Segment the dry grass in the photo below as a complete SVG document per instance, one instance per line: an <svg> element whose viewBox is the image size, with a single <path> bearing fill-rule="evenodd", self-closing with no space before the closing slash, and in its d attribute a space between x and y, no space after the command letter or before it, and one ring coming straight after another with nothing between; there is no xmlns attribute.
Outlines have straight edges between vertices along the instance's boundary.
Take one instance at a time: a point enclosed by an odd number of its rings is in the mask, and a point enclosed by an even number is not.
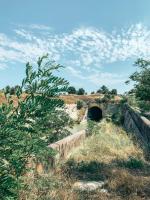
<svg viewBox="0 0 150 200"><path fill-rule="evenodd" d="M144 200L142 199L149 200L150 198L150 163L144 159L143 151L138 146L133 143L132 138L126 135L123 129L109 122L102 121L102 123L98 125L99 133L91 136L86 139L83 145L78 148L72 152L68 161L63 164L57 168L53 174L44 174L40 176L28 177L27 183L30 183L27 190L22 192L21 196L21 200L91 200ZM94 192L78 192L73 190L72 187L73 183L79 180L93 180L97 181L101 180L106 182L104 188L108 190L108 193L102 193L99 189Z"/></svg>
<svg viewBox="0 0 150 200"><path fill-rule="evenodd" d="M71 153L70 157L71 165L69 162L69 169L72 176L77 179L94 180L102 180L107 181L106 189L108 189L110 197L100 198L101 199L128 199L132 200L145 199L150 199L150 163L144 159L143 151L139 146L135 145L131 137L127 135L125 131L121 128L111 123L107 123L104 121L98 126L99 133L90 137L85 140L84 144L75 150ZM95 193L99 196L99 191ZM91 199L90 198L85 199ZM96 198L99 199L99 197Z"/></svg>
<svg viewBox="0 0 150 200"><path fill-rule="evenodd" d="M94 160L106 163L110 163L111 162L115 159L126 159L131 156L143 159L143 153L141 149L137 146L134 145L132 140L126 133L123 129L111 123L107 123L104 121L102 121L97 128L99 129L99 134L91 136L92 137L87 138L83 145L79 147L79 148L72 152L71 157L75 159L76 161L80 160L87 161L92 161Z"/></svg>
<svg viewBox="0 0 150 200"><path fill-rule="evenodd" d="M81 122L85 114L86 110L87 109L83 107L79 110L78 111L78 122Z"/></svg>
<svg viewBox="0 0 150 200"><path fill-rule="evenodd" d="M0 105L3 103L7 103L7 101L3 92L0 92ZM11 95L11 100L13 100L14 107L15 106L19 105L18 104L18 100L16 95ZM22 99L26 99L24 98L28 95L24 93L22 95Z"/></svg>
<svg viewBox="0 0 150 200"><path fill-rule="evenodd" d="M87 101L97 99L101 97L103 97L103 95L98 94L94 94L92 95L63 95L59 97L63 100L65 100L63 101L67 104L74 104L79 100Z"/></svg>
<svg viewBox="0 0 150 200"><path fill-rule="evenodd" d="M87 101L97 99L103 96L104 95L99 95L93 94L95 95L64 95L60 96L60 99L64 100L65 104L74 104L79 100ZM0 92L0 106L2 103L6 103L6 99L5 96L3 92ZM13 94L11 98L13 101L15 106L16 105L17 105L18 102L16 101L18 101L16 96L14 95ZM28 95L24 93L22 96L23 99Z"/></svg>
<svg viewBox="0 0 150 200"><path fill-rule="evenodd" d="M59 98L63 100L64 100L65 104L75 104L78 100L82 100L86 102L89 101L101 98L105 95L99 94L92 94L90 95L61 95ZM2 103L6 103L6 99L4 93L2 92L0 92L0 106ZM15 106L16 104L17 106L18 101L17 103L17 97L14 95L13 94L11 99L14 101ZM121 98L119 96L115 96L114 99L114 100L116 103L120 101ZM22 96L23 99L28 95L24 93Z"/></svg>

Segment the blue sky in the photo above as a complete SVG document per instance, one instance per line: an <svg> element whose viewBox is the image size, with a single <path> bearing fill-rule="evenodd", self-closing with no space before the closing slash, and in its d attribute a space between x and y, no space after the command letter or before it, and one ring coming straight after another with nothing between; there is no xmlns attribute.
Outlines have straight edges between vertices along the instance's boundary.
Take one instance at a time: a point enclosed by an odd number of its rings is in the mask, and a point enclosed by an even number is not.
<svg viewBox="0 0 150 200"><path fill-rule="evenodd" d="M19 84L24 76L25 64L28 61L35 63L36 59L46 53L49 53L50 59L66 66L64 70L61 70L60 75L66 78L71 84L78 88L83 86L89 92L97 89L103 84L107 85L110 89L117 88L120 93L127 91L133 86L124 84L130 74L137 69L132 65L136 59L140 57L148 59L150 55L150 0L144 0L85 0L26 0L22 1L18 0L0 0L0 89L8 85Z"/></svg>

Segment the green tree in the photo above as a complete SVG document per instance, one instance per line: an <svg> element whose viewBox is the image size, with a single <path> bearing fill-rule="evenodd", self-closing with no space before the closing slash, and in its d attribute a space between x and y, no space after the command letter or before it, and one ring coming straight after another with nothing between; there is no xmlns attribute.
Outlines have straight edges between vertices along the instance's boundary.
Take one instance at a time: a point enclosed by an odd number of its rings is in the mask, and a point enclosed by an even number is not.
<svg viewBox="0 0 150 200"><path fill-rule="evenodd" d="M136 97L139 102L139 106L143 109L150 110L150 61L145 60L141 59L139 59L135 62L135 66L139 67L138 68L138 70L129 77L132 82L133 80L134 84L134 88L133 92L134 92ZM129 81L125 82L128 83L129 83Z"/></svg>
<svg viewBox="0 0 150 200"><path fill-rule="evenodd" d="M115 95L117 95L117 89L112 89L110 92L110 94Z"/></svg>
<svg viewBox="0 0 150 200"><path fill-rule="evenodd" d="M76 90L75 87L71 86L67 88L69 89L67 90L68 94L76 94Z"/></svg>
<svg viewBox="0 0 150 200"><path fill-rule="evenodd" d="M19 89L17 88L21 86L17 85L13 87L7 86L5 87L4 91L7 95L9 93L11 95L15 95L17 90Z"/></svg>
<svg viewBox="0 0 150 200"><path fill-rule="evenodd" d="M7 85L4 89L5 93L10 93L10 89L11 89L9 85Z"/></svg>
<svg viewBox="0 0 150 200"><path fill-rule="evenodd" d="M11 87L10 89L10 93L9 91L10 95L15 95L16 89L15 91L15 87Z"/></svg>
<svg viewBox="0 0 150 200"><path fill-rule="evenodd" d="M23 80L21 86L17 88L16 94L18 99L18 106L15 107L9 93L5 93L8 102L0 107L0 199L18 199L19 190L23 185L22 177L26 172L29 159L34 159L36 161L44 159L45 160L54 154L53 150L48 147L49 143L56 140L69 133L67 127L72 125L72 122L69 117L64 111L64 102L58 97L62 92L67 92L68 82L61 78L53 75L53 71L59 69L61 66L49 61L46 55L44 56L37 61L37 70L34 70L32 66L28 62L26 65L26 76ZM27 89L29 94L23 100L22 93Z"/></svg>
<svg viewBox="0 0 150 200"><path fill-rule="evenodd" d="M77 92L78 95L84 95L85 94L85 90L83 88L79 88L79 90Z"/></svg>
<svg viewBox="0 0 150 200"><path fill-rule="evenodd" d="M98 90L97 89L97 93L105 94L109 93L109 89L104 85Z"/></svg>

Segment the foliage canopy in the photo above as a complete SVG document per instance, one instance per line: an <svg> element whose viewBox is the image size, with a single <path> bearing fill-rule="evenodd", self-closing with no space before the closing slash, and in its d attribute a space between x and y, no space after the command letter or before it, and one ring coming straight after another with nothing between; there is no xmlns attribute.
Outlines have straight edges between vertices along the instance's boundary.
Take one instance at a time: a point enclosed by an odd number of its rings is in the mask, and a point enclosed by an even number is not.
<svg viewBox="0 0 150 200"><path fill-rule="evenodd" d="M135 63L135 64L138 68L138 70L132 74L129 78L130 78L130 80L134 82L134 90L133 88L132 93L134 93L136 97L139 102L139 106L144 109L146 110L150 110L150 61L149 61L142 59L138 59ZM129 83L129 81L125 82L128 83Z"/></svg>
<svg viewBox="0 0 150 200"><path fill-rule="evenodd" d="M64 102L57 97L62 93L67 91L68 83L66 80L52 74L62 66L49 61L47 56L44 56L38 59L36 70L30 63L26 63L26 75L22 82L22 85L16 88L16 93L18 101L18 105L14 106L8 87L5 94L8 103L0 105L0 199L17 199L19 190L22 186L22 176L26 173L28 160L32 158L36 161L43 158L53 155L53 150L47 147L49 143L61 138L68 133L67 126L71 126L72 122L64 110ZM26 89L29 94L23 94Z"/></svg>

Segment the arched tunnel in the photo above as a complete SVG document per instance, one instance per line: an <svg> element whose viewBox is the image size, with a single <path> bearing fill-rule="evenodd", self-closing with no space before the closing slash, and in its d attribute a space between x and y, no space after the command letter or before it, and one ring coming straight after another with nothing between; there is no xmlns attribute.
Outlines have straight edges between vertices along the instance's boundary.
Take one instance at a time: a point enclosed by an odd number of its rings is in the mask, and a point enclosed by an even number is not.
<svg viewBox="0 0 150 200"><path fill-rule="evenodd" d="M90 107L88 110L88 111L87 115L88 119L95 121L100 121L102 118L102 110L97 106L92 106L94 107Z"/></svg>

